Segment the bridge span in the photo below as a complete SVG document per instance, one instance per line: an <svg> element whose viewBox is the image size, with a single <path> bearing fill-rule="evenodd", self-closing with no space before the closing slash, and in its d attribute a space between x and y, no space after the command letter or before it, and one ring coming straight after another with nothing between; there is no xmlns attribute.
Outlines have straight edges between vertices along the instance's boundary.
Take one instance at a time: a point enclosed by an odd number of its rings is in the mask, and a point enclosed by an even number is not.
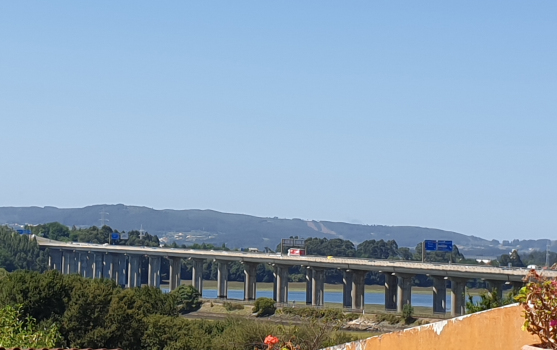
<svg viewBox="0 0 557 350"><path fill-rule="evenodd" d="M68 243L41 239L37 239L41 248L49 248L49 267L65 274L78 273L85 277L114 279L118 284L129 287L140 286L140 262L142 257L148 258L148 285L160 288L160 275L161 259L168 259L170 263L169 288L172 290L178 287L180 282L181 260L188 259L193 262L192 273L192 285L201 292L203 287L203 264L207 259L214 260L218 265L217 284L217 294L220 299L226 299L228 292L228 270L230 262L239 261L244 265L244 300L254 300L256 296L256 269L258 264L268 264L274 266L274 299L280 303L288 303L288 268L292 266L302 266L306 268L306 303L315 306L324 306L324 295L325 269L337 269L343 271L343 307L359 310L364 308L364 283L366 272L373 271L385 274L385 310L402 312L404 305L411 304L412 282L414 276L420 274L429 275L433 280L433 313L444 314L446 310L447 281L450 281L451 305L451 312L453 316L465 314L465 289L467 280L480 279L488 281L489 290L502 294L502 284L512 284L513 288L519 288L522 284L522 280L527 273L528 269L503 268L480 265L445 264L404 261L335 257L307 256L283 256L275 254L228 251L214 251L172 248L124 246L83 243ZM557 277L557 271L543 271L546 276Z"/></svg>

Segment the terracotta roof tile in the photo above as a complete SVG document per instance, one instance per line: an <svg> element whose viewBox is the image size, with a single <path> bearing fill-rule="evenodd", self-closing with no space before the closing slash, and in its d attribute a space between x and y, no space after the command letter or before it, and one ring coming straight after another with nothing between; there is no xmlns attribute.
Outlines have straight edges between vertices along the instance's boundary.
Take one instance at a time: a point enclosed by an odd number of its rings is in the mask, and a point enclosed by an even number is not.
<svg viewBox="0 0 557 350"><path fill-rule="evenodd" d="M21 348L17 347L13 348L8 348L0 347L0 350L123 350L119 348L113 349L102 348L98 349L86 348L81 349L75 348L50 348L52 349L46 348Z"/></svg>

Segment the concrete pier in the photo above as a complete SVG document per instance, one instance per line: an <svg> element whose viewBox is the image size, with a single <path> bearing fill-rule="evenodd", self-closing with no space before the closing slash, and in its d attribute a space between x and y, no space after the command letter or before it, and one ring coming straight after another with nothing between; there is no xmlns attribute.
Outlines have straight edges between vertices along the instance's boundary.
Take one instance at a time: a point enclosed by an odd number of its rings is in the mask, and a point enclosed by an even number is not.
<svg viewBox="0 0 557 350"><path fill-rule="evenodd" d="M275 286L276 293L275 300L279 303L288 303L288 272L289 266L283 265L275 265Z"/></svg>
<svg viewBox="0 0 557 350"><path fill-rule="evenodd" d="M61 272L63 271L62 266L62 251L60 250L53 249L49 250L49 268L53 270L57 270Z"/></svg>
<svg viewBox="0 0 557 350"><path fill-rule="evenodd" d="M244 300L256 300L256 272L258 264L256 263L249 263L243 262L244 268L245 277L244 284Z"/></svg>
<svg viewBox="0 0 557 350"><path fill-rule="evenodd" d="M148 275L148 286L159 288L160 286L160 277L161 261L161 257L159 256L149 256Z"/></svg>
<svg viewBox="0 0 557 350"><path fill-rule="evenodd" d="M446 279L442 276L431 276L433 280L433 310L434 314L446 314Z"/></svg>
<svg viewBox="0 0 557 350"><path fill-rule="evenodd" d="M93 278L98 279L102 278L103 276L103 256L106 254L96 252L94 255L93 272Z"/></svg>
<svg viewBox="0 0 557 350"><path fill-rule="evenodd" d="M307 267L306 268L306 305L311 305L312 303L312 294L313 296L312 287L313 271L311 268Z"/></svg>
<svg viewBox="0 0 557 350"><path fill-rule="evenodd" d="M312 306L324 306L324 269L317 268L313 268L312 281Z"/></svg>
<svg viewBox="0 0 557 350"><path fill-rule="evenodd" d="M352 298L353 276L353 272L350 270L344 270L343 273L343 307L346 308L352 308Z"/></svg>
<svg viewBox="0 0 557 350"><path fill-rule="evenodd" d="M170 291L174 290L180 286L181 278L180 279L181 273L181 258L177 257L169 257L170 264L169 275L169 287Z"/></svg>
<svg viewBox="0 0 557 350"><path fill-rule="evenodd" d="M357 310L362 310L365 305L365 277L367 272L365 271L353 270L352 291L352 309Z"/></svg>
<svg viewBox="0 0 557 350"><path fill-rule="evenodd" d="M72 251L71 253L70 251L69 269L69 273L71 274L75 274L79 273L78 267L79 253Z"/></svg>
<svg viewBox="0 0 557 350"><path fill-rule="evenodd" d="M411 305L411 296L413 279L414 275L404 274L397 274L398 279L397 292L397 311L402 312L405 305Z"/></svg>
<svg viewBox="0 0 557 350"><path fill-rule="evenodd" d="M128 286L129 288L140 287L141 285L140 268L141 256L135 254L131 254L130 256L129 254L128 269Z"/></svg>
<svg viewBox="0 0 557 350"><path fill-rule="evenodd" d="M109 253L105 254L104 254L103 258L102 275L103 278L115 280L114 274L114 270L113 263L114 255Z"/></svg>
<svg viewBox="0 0 557 350"><path fill-rule="evenodd" d="M385 279L385 311L397 311L397 290L398 278L391 273L384 273Z"/></svg>
<svg viewBox="0 0 557 350"><path fill-rule="evenodd" d="M90 252L85 254L85 258L86 262L84 278L91 278L91 280L94 276L94 266L95 258L94 253L90 253Z"/></svg>
<svg viewBox="0 0 557 350"><path fill-rule="evenodd" d="M457 278L450 278L451 284L451 316L458 316L466 314L465 294L465 290L467 279Z"/></svg>
<svg viewBox="0 0 557 350"><path fill-rule="evenodd" d="M229 263L225 261L217 261L217 299L227 299L228 291L228 271Z"/></svg>
<svg viewBox="0 0 557 350"><path fill-rule="evenodd" d="M193 264L192 269L192 286L195 288L202 294L203 286L203 267L205 260L206 259L192 259Z"/></svg>
<svg viewBox="0 0 557 350"><path fill-rule="evenodd" d="M125 287L127 284L127 273L126 273L128 269L127 262L127 256L123 254L115 254L113 260L114 258L113 264L114 262L114 279L119 286Z"/></svg>

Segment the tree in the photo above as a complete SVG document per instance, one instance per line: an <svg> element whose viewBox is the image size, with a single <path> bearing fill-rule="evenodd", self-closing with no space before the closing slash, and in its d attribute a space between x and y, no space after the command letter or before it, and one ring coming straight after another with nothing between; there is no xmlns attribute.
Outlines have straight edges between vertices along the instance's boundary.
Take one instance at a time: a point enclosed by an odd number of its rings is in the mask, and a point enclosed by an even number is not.
<svg viewBox="0 0 557 350"><path fill-rule="evenodd" d="M27 317L24 322L24 316L21 307L6 306L0 309L0 347L9 348L52 348L60 343L61 337L57 327L54 323L46 328L39 328L36 324L36 320L31 317Z"/></svg>
<svg viewBox="0 0 557 350"><path fill-rule="evenodd" d="M260 297L261 298L257 298L252 309L253 314L255 312L257 317L269 316L274 314L276 310L275 302L274 300L270 298Z"/></svg>
<svg viewBox="0 0 557 350"><path fill-rule="evenodd" d="M184 314L192 312L197 310L201 307L201 303L200 299L201 295L197 289L190 285L181 285L170 293L174 297L174 301L176 304L176 309L179 314Z"/></svg>
<svg viewBox="0 0 557 350"><path fill-rule="evenodd" d="M513 266L518 267L525 267L525 266L520 257L517 250L513 250L510 256L510 260Z"/></svg>

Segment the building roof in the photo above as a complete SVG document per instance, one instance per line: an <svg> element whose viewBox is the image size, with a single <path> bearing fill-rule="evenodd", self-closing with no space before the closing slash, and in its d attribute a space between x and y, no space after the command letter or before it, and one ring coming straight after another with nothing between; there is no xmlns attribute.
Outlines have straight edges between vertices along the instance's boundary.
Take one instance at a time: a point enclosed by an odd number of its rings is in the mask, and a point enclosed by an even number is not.
<svg viewBox="0 0 557 350"><path fill-rule="evenodd" d="M21 348L17 347L11 348L0 347L0 350L123 350L119 348L115 349L100 348L102 349L85 348L81 349L77 348L65 348L67 349L61 348Z"/></svg>

